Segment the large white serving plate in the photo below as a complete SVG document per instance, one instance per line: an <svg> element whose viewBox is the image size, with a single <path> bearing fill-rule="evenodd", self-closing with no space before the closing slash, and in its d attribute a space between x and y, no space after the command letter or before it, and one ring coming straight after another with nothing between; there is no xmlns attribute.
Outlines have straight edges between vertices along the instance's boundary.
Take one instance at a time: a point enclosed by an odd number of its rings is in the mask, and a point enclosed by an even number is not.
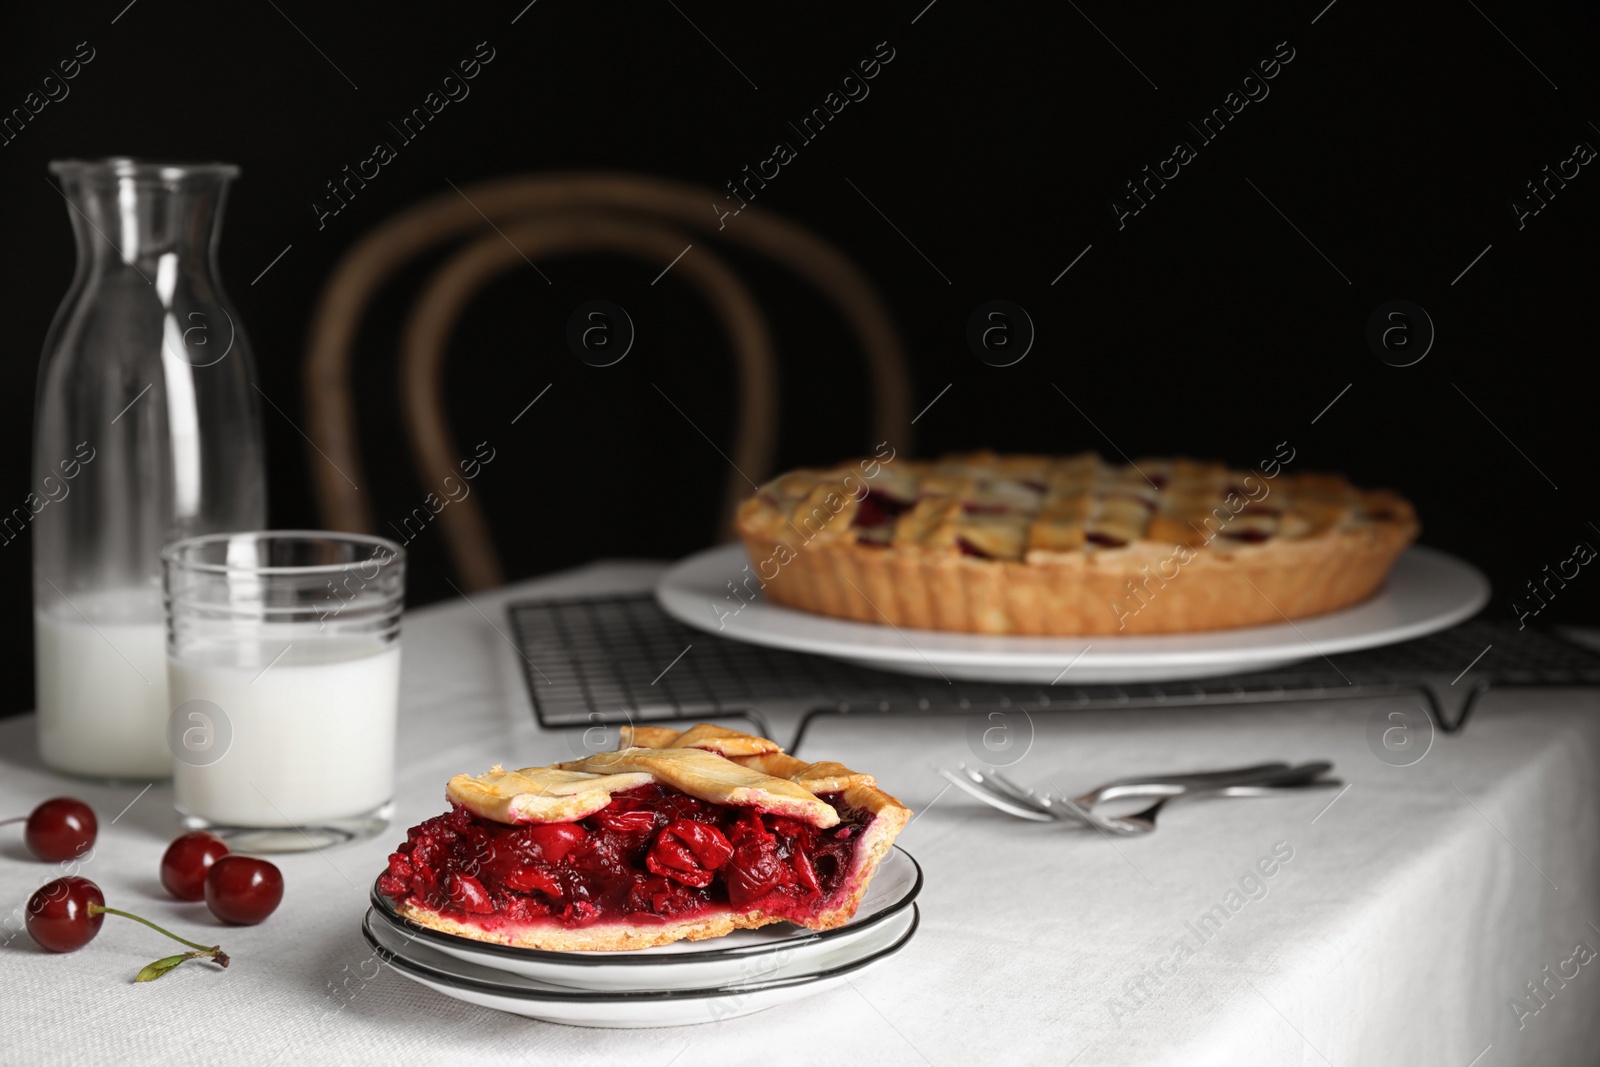
<svg viewBox="0 0 1600 1067"><path fill-rule="evenodd" d="M758 595L741 606L729 588L749 577L749 560L741 545L731 544L703 551L680 562L663 576L655 592L664 611L691 627L739 641L849 661L862 666L907 674L989 682L1046 684L1129 683L1204 677L1266 669L1304 659L1397 643L1445 629L1474 615L1489 599L1489 583L1468 563L1436 550L1414 546L1401 555L1381 591L1364 603L1338 612L1272 625L1194 634L1068 638L994 636L896 628L822 616L779 606Z"/></svg>
<svg viewBox="0 0 1600 1067"><path fill-rule="evenodd" d="M530 949L487 943L426 927L396 915L391 902L373 889L373 917L409 942L414 941L456 961L569 989L609 991L655 991L710 988L798 977L847 966L897 943L914 926L912 903L923 885L920 867L909 854L896 846L885 856L850 922L833 930L815 931L783 923L700 941L683 941L635 952L562 952Z"/></svg>
<svg viewBox="0 0 1600 1067"><path fill-rule="evenodd" d="M369 909L362 931L378 958L395 971L452 999L543 1021L578 1026L612 1028L642 1028L706 1024L746 1015L833 989L877 966L904 947L915 934L919 915L912 904L908 929L898 940L855 962L806 975L760 980L726 987L678 990L630 991L577 990L559 987L462 961L413 940Z"/></svg>

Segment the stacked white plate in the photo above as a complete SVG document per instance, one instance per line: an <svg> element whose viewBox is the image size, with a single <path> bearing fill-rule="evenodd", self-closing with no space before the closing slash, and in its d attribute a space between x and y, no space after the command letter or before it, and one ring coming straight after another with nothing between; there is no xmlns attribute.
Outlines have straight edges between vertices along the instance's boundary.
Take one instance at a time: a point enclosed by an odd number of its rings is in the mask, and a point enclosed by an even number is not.
<svg viewBox="0 0 1600 1067"><path fill-rule="evenodd" d="M388 899L374 889L362 930L378 958L402 975L454 999L549 1022L592 1027L633 1028L713 1023L825 992L879 965L911 941L920 917L914 901L923 884L920 868L909 854L897 847L886 856L851 922L831 930L815 932L783 923L698 942L685 941L636 952L563 952L516 948L441 932L398 916Z"/></svg>

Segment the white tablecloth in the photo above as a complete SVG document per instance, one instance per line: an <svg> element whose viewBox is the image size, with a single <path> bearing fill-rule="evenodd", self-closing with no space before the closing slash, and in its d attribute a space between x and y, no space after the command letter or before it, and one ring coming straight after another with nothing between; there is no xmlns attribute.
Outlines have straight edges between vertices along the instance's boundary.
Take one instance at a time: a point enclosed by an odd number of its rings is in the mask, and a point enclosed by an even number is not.
<svg viewBox="0 0 1600 1067"><path fill-rule="evenodd" d="M1352 787L1328 807L1332 794L1174 806L1153 837L1110 841L1093 832L1014 821L944 787L929 766L970 760L967 719L858 716L820 721L800 752L866 769L920 813L900 839L926 869L919 936L893 960L832 993L742 1019L660 1031L599 1031L540 1024L450 1001L376 965L358 930L370 883L406 827L441 810L445 778L498 761L520 766L568 756L568 737L536 728L500 608L517 597L648 588L655 565L606 564L411 613L406 620L397 823L379 839L279 860L288 884L283 907L261 927L215 930L202 906L173 903L157 885L157 859L175 829L167 787L115 789L67 782L38 766L31 716L0 723L0 814L23 814L39 799L66 791L88 799L102 816L101 842L85 868L113 904L222 942L235 961L225 973L192 964L150 986L130 983L133 972L165 951L164 938L112 918L92 946L71 955L44 955L18 929L24 900L53 870L26 857L16 827L0 829L0 900L10 912L0 953L0 1056L8 1063L126 1062L628 1064L638 1067L779 1062L895 1064L1204 1064L1471 1065L1600 1064L1600 961L1580 962L1600 946L1600 696L1589 690L1491 694L1460 737L1440 737L1419 764L1395 768L1374 757L1366 737L1374 701L1166 712L1034 715L1032 749L1013 769L1024 781L1053 781L1073 791L1122 773L1235 765L1269 759L1331 758ZM1543 1002L1529 999L1527 983L1543 981Z"/></svg>

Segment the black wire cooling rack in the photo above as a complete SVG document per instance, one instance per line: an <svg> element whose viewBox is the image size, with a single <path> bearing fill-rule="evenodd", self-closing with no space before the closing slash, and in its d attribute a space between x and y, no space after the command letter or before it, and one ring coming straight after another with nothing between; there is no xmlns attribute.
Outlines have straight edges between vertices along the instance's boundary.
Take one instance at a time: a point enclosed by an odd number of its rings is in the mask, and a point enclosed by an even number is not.
<svg viewBox="0 0 1600 1067"><path fill-rule="evenodd" d="M685 626L663 612L650 593L624 595L516 602L508 607L538 721L545 727L582 727L629 722L646 723L736 717L748 719L772 737L771 718L783 712L800 715L791 749L797 748L808 725L817 715L965 713L975 709L1018 707L1031 712L1221 706L1239 704L1415 695L1444 733L1458 731L1489 688L1600 685L1600 655L1548 631L1477 620L1402 644L1307 661L1271 670L1185 681L1115 685L988 684L893 674L824 658L736 642Z"/></svg>

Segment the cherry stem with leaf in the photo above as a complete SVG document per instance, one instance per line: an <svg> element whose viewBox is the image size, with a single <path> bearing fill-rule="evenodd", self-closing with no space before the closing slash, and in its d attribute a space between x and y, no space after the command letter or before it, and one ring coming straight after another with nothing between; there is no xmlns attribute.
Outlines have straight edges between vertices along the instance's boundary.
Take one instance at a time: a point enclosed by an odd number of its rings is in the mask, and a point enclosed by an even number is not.
<svg viewBox="0 0 1600 1067"><path fill-rule="evenodd" d="M219 945L207 946L181 937L146 919L122 910L91 903L89 907L89 914L112 914L138 922L178 942L190 947L193 951L157 960L141 970L135 980L141 982L155 980L188 959L209 958L225 969L231 960Z"/></svg>

